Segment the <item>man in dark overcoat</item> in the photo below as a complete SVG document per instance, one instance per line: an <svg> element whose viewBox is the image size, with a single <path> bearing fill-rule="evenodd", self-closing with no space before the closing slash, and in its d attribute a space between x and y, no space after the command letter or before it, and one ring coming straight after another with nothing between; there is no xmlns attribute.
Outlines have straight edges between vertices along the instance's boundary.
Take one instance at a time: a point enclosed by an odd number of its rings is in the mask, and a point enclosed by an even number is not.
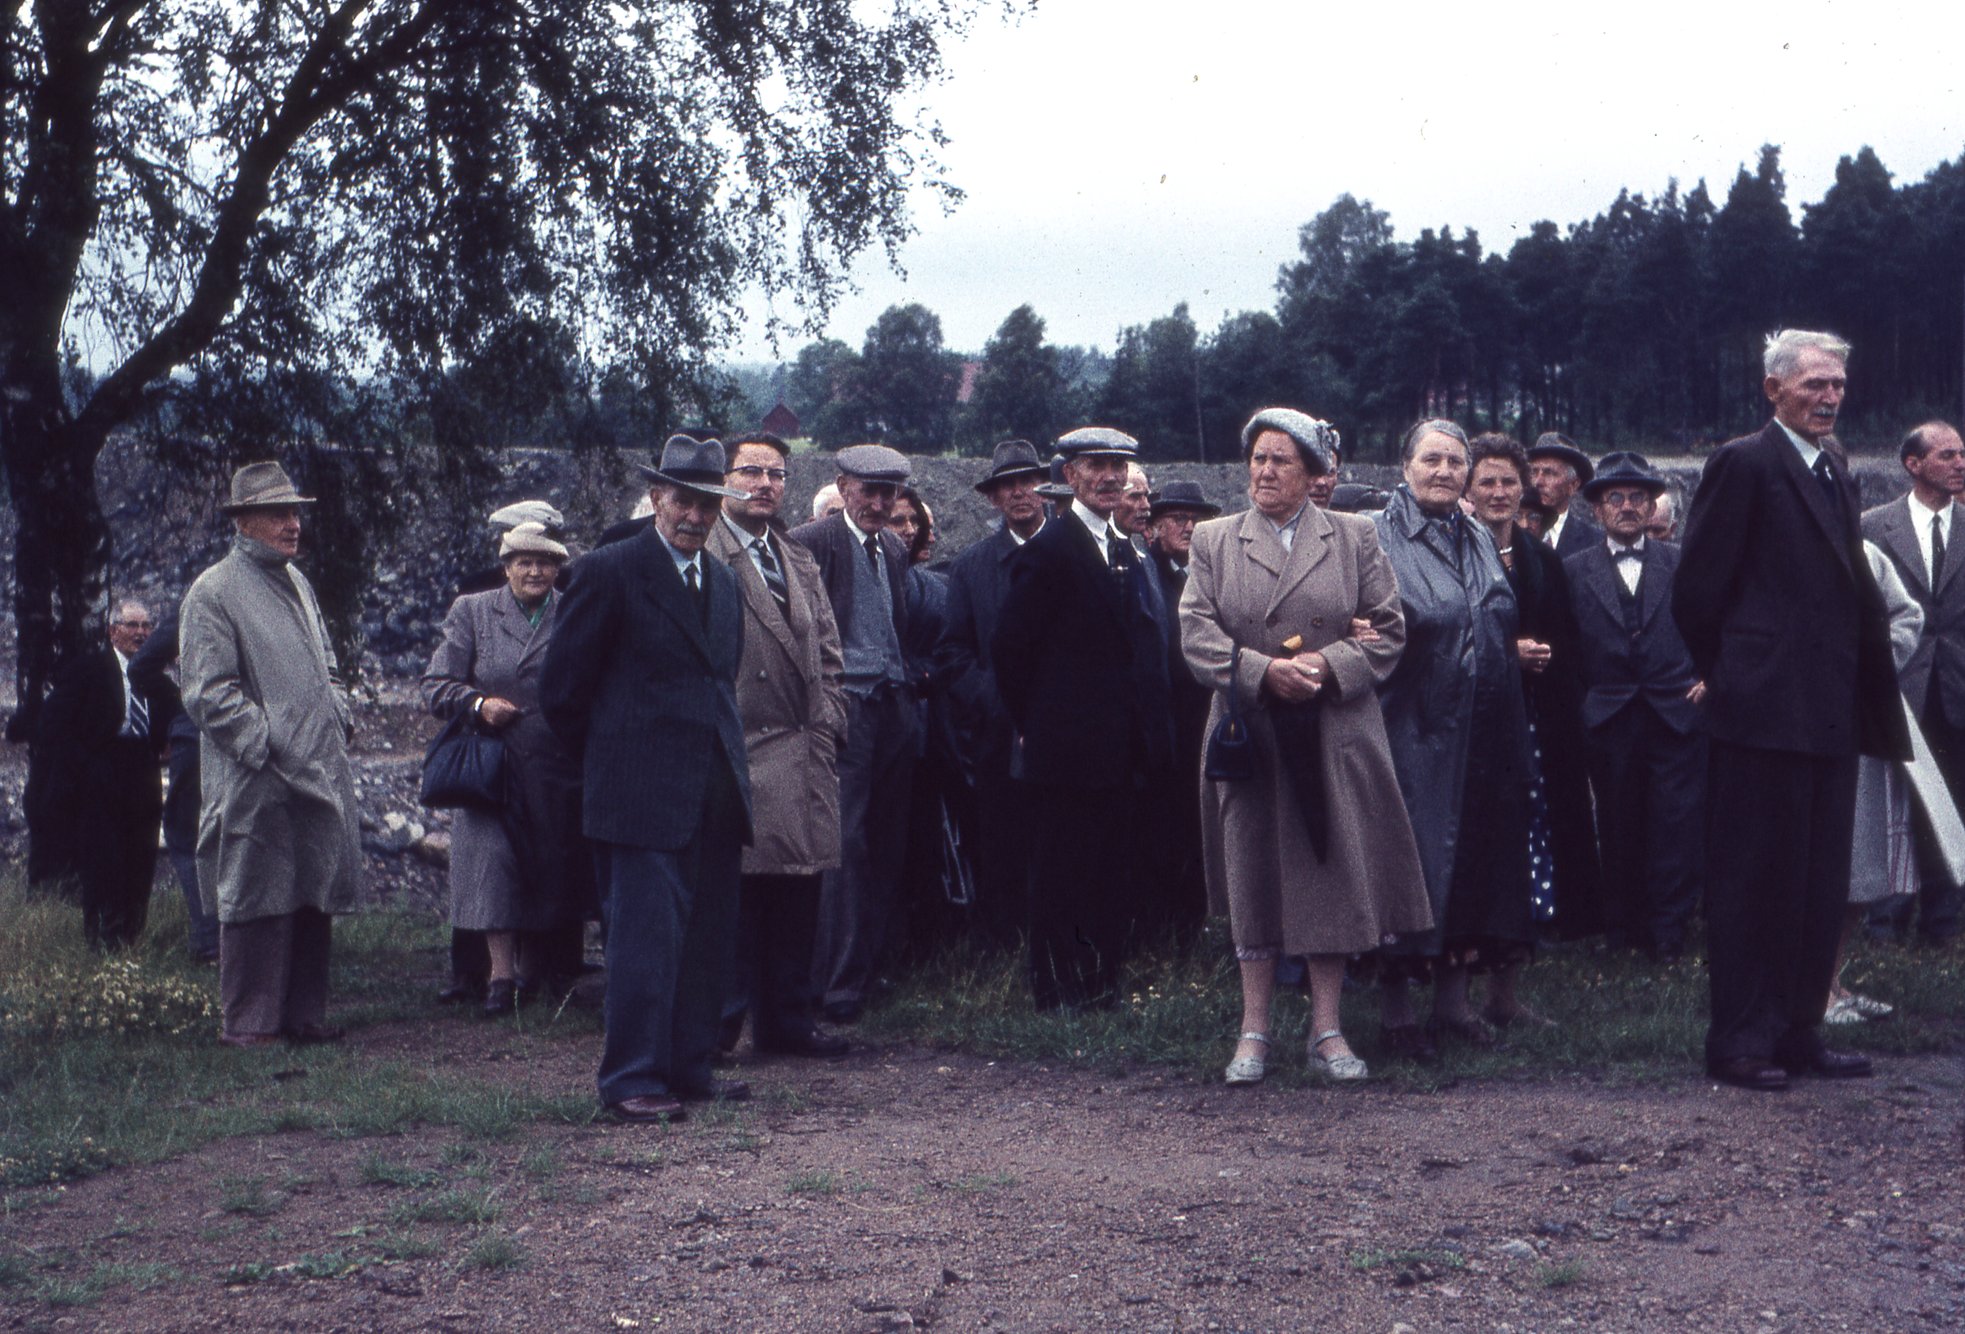
<svg viewBox="0 0 1965 1334"><path fill-rule="evenodd" d="M1619 451L1605 456L1583 494L1597 508L1607 538L1563 562L1577 631L1575 667L1583 684L1582 719L1601 850L1604 925L1613 944L1628 945L1669 961L1681 955L1697 904L1704 812L1706 752L1698 705L1705 692L1671 615L1672 583L1680 562L1676 545L1648 538L1645 529L1667 484L1639 453Z"/></svg>
<svg viewBox="0 0 1965 1334"><path fill-rule="evenodd" d="M743 640L742 608L735 575L702 550L726 497L744 494L723 485L726 458L721 443L676 436L664 445L659 468L642 467L655 508L651 528L583 557L564 595L541 681L541 705L551 726L582 762L584 834L595 843L606 927L605 1035L597 1083L601 1102L623 1120L648 1121L680 1117L683 1099L747 1097L745 1084L713 1078L721 1008L730 985L742 848L750 836L749 776L735 687Z"/></svg>
<svg viewBox="0 0 1965 1334"><path fill-rule="evenodd" d="M1965 511L1956 498L1965 491L1965 444L1956 428L1935 420L1912 428L1900 446L1900 460L1913 481L1910 493L1862 515L1863 536L1884 551L1923 612L1923 630L1916 648L1900 674L1902 693L1911 706L1954 803L1965 801L1965 580L1957 577L1965 555L1958 545L1965 532L1956 521ZM1915 804L1922 869L1916 933L1926 943L1937 944L1956 938L1961 928L1961 891L1952 881L1920 804ZM1909 926L1910 904L1901 908L1903 926Z"/></svg>
<svg viewBox="0 0 1965 1334"><path fill-rule="evenodd" d="M1120 968L1134 922L1136 823L1150 808L1150 794L1173 760L1165 616L1156 580L1112 520L1138 447L1132 436L1093 426L1068 433L1057 442L1075 499L1017 553L992 646L998 689L1018 733L1012 771L1029 786L1034 810L1029 961L1034 995L1040 1009L1115 1004Z"/></svg>
<svg viewBox="0 0 1965 1334"><path fill-rule="evenodd" d="M1868 1057L1829 1050L1820 1036L1848 896L1858 754L1901 760L1910 754L1882 600L1860 548L1856 491L1829 443L1846 385L1847 343L1831 334L1788 330L1769 338L1763 386L1775 416L1759 433L1724 444L1708 459L1691 506L1673 597L1673 613L1708 694L1704 702L1709 738L1706 882L1711 1008L1705 1051L1708 1072L1721 1081L1757 1090L1783 1089L1792 1075L1861 1076L1871 1072Z"/></svg>
<svg viewBox="0 0 1965 1334"><path fill-rule="evenodd" d="M1542 539L1564 559L1604 540L1604 535L1575 502L1580 489L1592 480L1594 467L1587 455L1566 436L1556 432L1544 432L1526 452L1530 469L1530 481L1536 503L1546 516Z"/></svg>

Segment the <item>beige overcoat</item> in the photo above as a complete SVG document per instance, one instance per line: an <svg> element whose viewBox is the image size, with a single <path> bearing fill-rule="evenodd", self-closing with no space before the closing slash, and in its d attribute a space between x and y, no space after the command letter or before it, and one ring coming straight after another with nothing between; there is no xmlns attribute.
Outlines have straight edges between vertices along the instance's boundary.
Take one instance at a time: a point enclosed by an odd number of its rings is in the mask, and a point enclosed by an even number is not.
<svg viewBox="0 0 1965 1334"><path fill-rule="evenodd" d="M1182 651L1195 678L1216 691L1208 723L1210 734L1223 715L1233 647L1243 646L1234 688L1249 725L1258 771L1248 782L1201 782L1204 863L1211 910L1228 912L1238 949L1280 948L1284 953L1345 954L1374 950L1388 935L1430 927L1431 914L1416 848L1393 768L1375 687L1391 673L1404 646L1404 625L1394 576L1370 520L1311 508L1305 509L1291 549L1256 510L1201 523L1196 530L1180 611ZM1330 832L1327 863L1318 864L1279 758L1262 676L1292 634L1326 656L1336 687L1322 693L1322 737ZM1368 619L1380 638L1364 644L1348 634L1352 618Z"/></svg>
<svg viewBox="0 0 1965 1334"><path fill-rule="evenodd" d="M813 556L774 525L772 545L788 583L790 616L782 614L732 525L719 517L705 547L735 573L744 605L743 653L736 684L737 704L744 728L752 795L752 843L742 853L744 874L805 875L839 866L841 841L837 755L847 726L841 641L833 610Z"/></svg>

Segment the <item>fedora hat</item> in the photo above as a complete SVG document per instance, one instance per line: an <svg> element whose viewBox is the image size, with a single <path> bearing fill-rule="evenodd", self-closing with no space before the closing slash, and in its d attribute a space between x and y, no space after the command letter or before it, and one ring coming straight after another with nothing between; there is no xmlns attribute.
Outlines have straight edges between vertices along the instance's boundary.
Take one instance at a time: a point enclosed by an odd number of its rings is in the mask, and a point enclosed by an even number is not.
<svg viewBox="0 0 1965 1334"><path fill-rule="evenodd" d="M1655 498L1668 488L1668 483L1649 463L1643 455L1634 451L1614 451L1604 456L1592 479L1582 487L1582 496L1592 504L1599 501L1603 492L1618 486L1641 486Z"/></svg>
<svg viewBox="0 0 1965 1334"><path fill-rule="evenodd" d="M663 446L658 467L637 463L636 467L649 482L671 485L721 497L747 499L750 493L722 485L727 472L725 452L719 440L711 439L699 441L686 434L675 434Z"/></svg>
<svg viewBox="0 0 1965 1334"><path fill-rule="evenodd" d="M1595 467L1587 455L1567 437L1558 432L1544 432L1526 452L1526 457L1532 461L1539 458L1555 458L1564 461L1575 469L1579 483L1588 484L1595 472Z"/></svg>
<svg viewBox="0 0 1965 1334"><path fill-rule="evenodd" d="M302 496L296 490L284 470L277 462L263 461L245 465L233 473L229 500L218 507L221 514L232 515L259 508L279 508L317 503L314 498Z"/></svg>
<svg viewBox="0 0 1965 1334"><path fill-rule="evenodd" d="M1087 457L1116 457L1137 461L1140 446L1135 438L1114 428L1094 426L1079 428L1063 435L1056 442L1056 450L1068 459Z"/></svg>
<svg viewBox="0 0 1965 1334"><path fill-rule="evenodd" d="M1032 443L1021 438L999 442L994 448L991 469L982 481L975 484L974 489L986 495L997 482L1011 477L1046 474L1047 467Z"/></svg>
<svg viewBox="0 0 1965 1334"><path fill-rule="evenodd" d="M1178 480L1167 483L1150 497L1149 519L1156 519L1169 512L1190 512L1212 517L1221 514L1221 507L1207 500L1199 484L1193 481Z"/></svg>
<svg viewBox="0 0 1965 1334"><path fill-rule="evenodd" d="M1258 411L1243 428L1241 436L1245 457L1251 453L1256 438L1266 431L1274 431L1285 435L1296 445L1308 471L1315 475L1327 474L1336 471L1340 452L1339 433L1328 423L1297 410L1285 407L1270 407Z"/></svg>

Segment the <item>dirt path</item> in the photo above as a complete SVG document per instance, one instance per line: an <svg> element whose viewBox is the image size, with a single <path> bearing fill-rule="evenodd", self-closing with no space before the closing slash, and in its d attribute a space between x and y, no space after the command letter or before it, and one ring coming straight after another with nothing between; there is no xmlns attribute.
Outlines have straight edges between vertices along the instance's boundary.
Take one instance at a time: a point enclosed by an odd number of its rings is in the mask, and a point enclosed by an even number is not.
<svg viewBox="0 0 1965 1334"><path fill-rule="evenodd" d="M1879 1079L1755 1096L1693 1080L1610 1088L1578 1080L1467 1084L1433 1093L1319 1087L1231 1090L1156 1070L1117 1076L891 1048L832 1063L744 1061L756 1098L670 1128L551 1123L489 1141L448 1129L357 1139L307 1132L231 1140L154 1167L109 1171L3 1219L16 1280L0 1290L0 1327L130 1330L1123 1329L1901 1330L1965 1325L1965 1200L1955 1059L1891 1059ZM592 1039L450 1022L368 1029L353 1038L366 1052L532 1091L590 1089ZM289 1058L268 1077L304 1078L305 1058Z"/></svg>

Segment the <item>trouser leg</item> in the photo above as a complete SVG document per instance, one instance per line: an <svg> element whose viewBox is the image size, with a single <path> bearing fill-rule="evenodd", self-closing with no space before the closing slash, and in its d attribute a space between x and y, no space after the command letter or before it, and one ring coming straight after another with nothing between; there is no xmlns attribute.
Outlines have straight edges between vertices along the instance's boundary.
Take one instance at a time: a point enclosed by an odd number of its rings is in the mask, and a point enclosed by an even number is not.
<svg viewBox="0 0 1965 1334"><path fill-rule="evenodd" d="M220 986L224 1033L234 1037L277 1034L283 1027L292 967L295 914L282 914L241 922L222 923L220 929Z"/></svg>
<svg viewBox="0 0 1965 1334"><path fill-rule="evenodd" d="M1677 734L1661 719L1650 713L1647 726L1647 789L1645 804L1649 816L1645 839L1646 924L1651 945L1661 952L1676 954L1682 948L1699 899L1704 842L1702 832L1705 806L1706 748L1702 733Z"/></svg>
<svg viewBox="0 0 1965 1334"><path fill-rule="evenodd" d="M282 1029L288 1033L325 1026L330 974L333 920L330 915L314 908L302 908L292 915L291 960L288 972Z"/></svg>

